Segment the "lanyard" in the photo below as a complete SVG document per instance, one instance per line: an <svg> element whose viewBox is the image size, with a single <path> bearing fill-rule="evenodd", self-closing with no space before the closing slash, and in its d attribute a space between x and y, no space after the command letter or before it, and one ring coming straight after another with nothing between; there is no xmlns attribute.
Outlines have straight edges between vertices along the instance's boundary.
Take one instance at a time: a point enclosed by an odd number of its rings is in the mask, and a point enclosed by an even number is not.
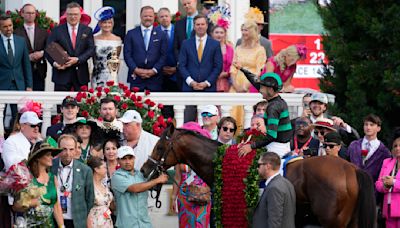
<svg viewBox="0 0 400 228"><path fill-rule="evenodd" d="M68 183L71 175L72 169L72 167L71 167L66 180L65 185L64 182L62 178L61 172L59 172L60 183L61 185L60 190L61 192L65 192L67 189L69 184ZM62 166L62 168L60 170L64 168Z"/></svg>
<svg viewBox="0 0 400 228"><path fill-rule="evenodd" d="M294 144L295 150L294 150L297 155L300 153L298 152L301 152L309 145L312 138L311 136L306 143L301 147L301 149L298 148L298 145L297 138L295 135L294 140Z"/></svg>

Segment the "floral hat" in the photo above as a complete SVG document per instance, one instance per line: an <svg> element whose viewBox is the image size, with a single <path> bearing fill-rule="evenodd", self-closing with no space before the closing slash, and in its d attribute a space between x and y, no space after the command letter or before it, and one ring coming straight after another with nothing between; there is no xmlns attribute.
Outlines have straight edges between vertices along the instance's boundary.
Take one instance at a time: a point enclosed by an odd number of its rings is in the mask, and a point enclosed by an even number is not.
<svg viewBox="0 0 400 228"><path fill-rule="evenodd" d="M210 12L207 16L208 18L214 25L219 26L227 30L229 28L230 22L231 14L230 10L228 6L213 6L212 8L211 6Z"/></svg>
<svg viewBox="0 0 400 228"><path fill-rule="evenodd" d="M115 9L113 7L109 6L105 6L97 10L94 15L94 18L100 22L103 21L108 20L114 17L115 13ZM100 27L98 22L94 30L93 31L94 34L100 31Z"/></svg>
<svg viewBox="0 0 400 228"><path fill-rule="evenodd" d="M91 17L84 11L82 7L80 7L81 16L80 23L81 23L87 26L89 25L91 21ZM60 18L60 25L63 24L65 24L67 22L66 17L67 17L66 10L63 15Z"/></svg>
<svg viewBox="0 0 400 228"><path fill-rule="evenodd" d="M245 14L245 18L248 20L251 20L257 23L258 24L269 24L264 21L264 16L261 10L257 7L250 7L249 11Z"/></svg>

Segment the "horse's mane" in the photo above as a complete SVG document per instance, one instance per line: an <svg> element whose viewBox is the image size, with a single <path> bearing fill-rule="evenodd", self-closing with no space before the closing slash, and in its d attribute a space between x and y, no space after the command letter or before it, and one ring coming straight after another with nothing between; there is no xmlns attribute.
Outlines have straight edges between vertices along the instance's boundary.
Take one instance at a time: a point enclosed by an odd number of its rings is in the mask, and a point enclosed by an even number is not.
<svg viewBox="0 0 400 228"><path fill-rule="evenodd" d="M195 137L212 144L217 144L220 142L211 139L202 135L201 134L194 131L184 129L180 128L175 129L178 130L180 135L190 135Z"/></svg>

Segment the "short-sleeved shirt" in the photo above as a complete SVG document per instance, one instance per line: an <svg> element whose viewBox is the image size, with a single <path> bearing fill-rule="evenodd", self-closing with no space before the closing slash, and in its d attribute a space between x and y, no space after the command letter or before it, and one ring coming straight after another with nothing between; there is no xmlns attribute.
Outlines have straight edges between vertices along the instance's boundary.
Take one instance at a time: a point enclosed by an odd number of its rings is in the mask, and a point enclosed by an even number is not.
<svg viewBox="0 0 400 228"><path fill-rule="evenodd" d="M130 185L144 182L146 181L142 174L137 170L135 170L133 176L132 173L121 168L115 171L111 179L111 185L114 192L118 212L117 217L116 226L119 228L131 228L135 227L146 228L151 228L152 226L150 218L147 209L148 203L147 201L148 195L147 191L136 193L128 192L127 190Z"/></svg>

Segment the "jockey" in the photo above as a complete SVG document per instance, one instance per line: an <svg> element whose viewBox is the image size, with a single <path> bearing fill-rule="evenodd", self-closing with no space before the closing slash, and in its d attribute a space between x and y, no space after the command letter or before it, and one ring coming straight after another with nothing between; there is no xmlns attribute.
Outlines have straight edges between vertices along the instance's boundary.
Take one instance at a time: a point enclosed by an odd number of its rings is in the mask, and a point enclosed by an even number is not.
<svg viewBox="0 0 400 228"><path fill-rule="evenodd" d="M279 92L282 88L282 81L278 75L270 72L262 75L259 80L254 74L240 67L240 69L257 90L262 94L263 98L267 100L268 104L266 112L264 116L267 130L267 134L262 140L254 142L250 145L243 145L239 150L239 155L242 156L252 151L250 150L261 148L266 146L267 150L277 153L281 158L290 153L290 141L292 134L292 128L288 110L288 104L280 97Z"/></svg>

